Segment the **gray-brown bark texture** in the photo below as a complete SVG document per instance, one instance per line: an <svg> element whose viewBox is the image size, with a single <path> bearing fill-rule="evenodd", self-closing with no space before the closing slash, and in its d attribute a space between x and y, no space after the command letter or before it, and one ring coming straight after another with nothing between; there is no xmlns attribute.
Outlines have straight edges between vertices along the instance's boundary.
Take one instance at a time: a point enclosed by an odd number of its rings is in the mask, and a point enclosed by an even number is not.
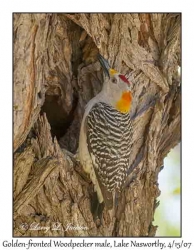
<svg viewBox="0 0 194 250"><path fill-rule="evenodd" d="M172 147L180 141L180 106L181 98L180 77L177 72L180 64L180 35L181 19L180 14L14 14L14 118L14 236L154 236L156 231L157 227L152 225L155 209L158 205L157 198L160 193L157 180L164 158ZM103 78L103 73L97 58L98 52L109 60L111 66L124 74L128 73L132 84L133 100L132 115L134 119L134 134L130 173L122 197L118 204L116 216L112 219L105 208L101 225L96 224L91 213L91 197L93 193L93 186L89 179L83 175L83 171L75 156L77 150L80 125L86 103L101 90ZM48 230L30 230L30 224L35 223L41 227L48 226ZM78 230L65 230L68 224L75 226L86 227ZM60 230L53 230L53 223L61 223Z"/></svg>

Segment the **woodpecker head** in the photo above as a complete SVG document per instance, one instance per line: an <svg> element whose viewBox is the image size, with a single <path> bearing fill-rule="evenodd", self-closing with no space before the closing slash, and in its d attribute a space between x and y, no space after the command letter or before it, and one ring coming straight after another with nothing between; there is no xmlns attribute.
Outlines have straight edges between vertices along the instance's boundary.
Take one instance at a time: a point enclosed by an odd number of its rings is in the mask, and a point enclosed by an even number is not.
<svg viewBox="0 0 194 250"><path fill-rule="evenodd" d="M130 82L125 75L123 75L111 68L107 60L106 60L100 55L98 55L98 58L104 71L106 76L105 79L103 86L102 92L107 99L106 101L119 111L123 113L126 113L130 111L132 99L131 89Z"/></svg>

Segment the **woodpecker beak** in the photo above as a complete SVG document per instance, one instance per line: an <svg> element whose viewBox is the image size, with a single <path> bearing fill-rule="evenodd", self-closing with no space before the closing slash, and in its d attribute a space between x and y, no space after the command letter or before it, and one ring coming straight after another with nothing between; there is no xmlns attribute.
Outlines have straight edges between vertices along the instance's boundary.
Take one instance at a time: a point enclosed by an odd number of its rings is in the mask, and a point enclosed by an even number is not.
<svg viewBox="0 0 194 250"><path fill-rule="evenodd" d="M103 58L99 53L98 55L98 59L106 75L110 78L110 74L109 71L111 68L107 60Z"/></svg>

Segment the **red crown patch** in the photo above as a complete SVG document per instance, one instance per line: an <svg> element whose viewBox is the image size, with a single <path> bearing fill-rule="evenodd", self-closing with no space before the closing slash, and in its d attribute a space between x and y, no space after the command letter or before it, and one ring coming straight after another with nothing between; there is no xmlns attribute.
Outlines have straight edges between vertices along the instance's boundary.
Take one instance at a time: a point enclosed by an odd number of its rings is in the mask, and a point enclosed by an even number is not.
<svg viewBox="0 0 194 250"><path fill-rule="evenodd" d="M130 84L130 83L127 78L123 75L119 75L119 76L121 79L123 81L128 84Z"/></svg>

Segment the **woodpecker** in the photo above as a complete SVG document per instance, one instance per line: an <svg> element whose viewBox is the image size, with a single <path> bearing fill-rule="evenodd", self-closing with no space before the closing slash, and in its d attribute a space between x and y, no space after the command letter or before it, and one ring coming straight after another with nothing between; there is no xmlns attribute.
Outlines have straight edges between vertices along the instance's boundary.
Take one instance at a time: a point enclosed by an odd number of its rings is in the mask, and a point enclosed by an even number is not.
<svg viewBox="0 0 194 250"><path fill-rule="evenodd" d="M101 55L97 55L105 74L103 85L101 92L88 102L86 106L84 115L82 120L80 134L78 156L85 172L88 173L94 185L94 188L97 193L99 203L104 203L107 209L109 210L113 208L114 200L114 195L121 192L122 189L127 176L127 171L129 167L129 162L132 138L132 122L130 116L130 112L132 101L131 84L126 76L111 68L107 60L105 60Z"/></svg>

